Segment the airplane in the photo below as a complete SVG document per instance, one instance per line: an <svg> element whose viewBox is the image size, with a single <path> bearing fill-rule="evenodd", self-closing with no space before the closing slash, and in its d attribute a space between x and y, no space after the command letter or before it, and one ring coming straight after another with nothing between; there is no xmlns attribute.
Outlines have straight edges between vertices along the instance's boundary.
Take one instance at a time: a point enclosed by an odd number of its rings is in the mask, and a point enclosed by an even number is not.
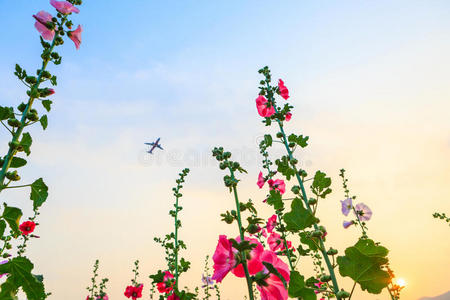
<svg viewBox="0 0 450 300"><path fill-rule="evenodd" d="M148 151L147 152L151 154L153 154L152 151L157 147L162 150L163 150L163 149L159 143L160 139L159 137L155 142L151 143L144 143L144 144L152 146L150 150Z"/></svg>

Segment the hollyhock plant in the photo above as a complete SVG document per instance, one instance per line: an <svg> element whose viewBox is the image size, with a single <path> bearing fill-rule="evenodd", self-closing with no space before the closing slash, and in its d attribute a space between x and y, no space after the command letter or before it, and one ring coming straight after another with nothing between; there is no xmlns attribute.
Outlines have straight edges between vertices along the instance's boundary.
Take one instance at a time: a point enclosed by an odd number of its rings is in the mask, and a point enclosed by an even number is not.
<svg viewBox="0 0 450 300"><path fill-rule="evenodd" d="M276 274L270 273L268 269L264 267L263 273L270 275L264 280L264 284L258 284L257 287L261 295L261 300L284 300L288 299L288 292L284 285L282 281ZM272 265L284 279L288 283L290 279L290 271L288 265L281 260L273 251L265 250L261 256L261 260L268 263Z"/></svg>
<svg viewBox="0 0 450 300"><path fill-rule="evenodd" d="M175 284L175 282L173 274L168 271L165 271L164 273L164 277L162 282L157 283L157 288L160 293L168 293L172 291Z"/></svg>
<svg viewBox="0 0 450 300"><path fill-rule="evenodd" d="M286 121L290 121L292 116L292 113L288 112L287 114L286 112L285 119Z"/></svg>
<svg viewBox="0 0 450 300"><path fill-rule="evenodd" d="M247 261L248 271L251 276L261 271L264 267L260 259L260 257L264 250L263 246L258 240L253 238L245 237L245 240L250 242L251 245L257 245L249 252L249 258ZM242 264L239 264L231 271L235 276L240 277L245 277L244 269ZM240 237L237 237L236 240L240 244ZM235 255L239 252L234 249Z"/></svg>
<svg viewBox="0 0 450 300"><path fill-rule="evenodd" d="M285 85L284 84L283 80L279 79L278 86L281 97L285 99L286 101L289 97L289 92Z"/></svg>
<svg viewBox="0 0 450 300"><path fill-rule="evenodd" d="M267 232L272 233L273 229L276 227L277 223L277 214L276 216L275 214L271 216L268 220L266 226Z"/></svg>
<svg viewBox="0 0 450 300"><path fill-rule="evenodd" d="M214 263L213 267L214 271L212 279L220 283L226 275L235 267L237 262L235 258L235 255L233 250L232 245L228 238L224 235L220 235L219 239L213 258Z"/></svg>
<svg viewBox="0 0 450 300"><path fill-rule="evenodd" d="M54 25L52 20L53 16L49 13L45 11L40 11L36 14L32 16L36 19L35 26L35 27L41 35L43 39L48 40L53 40L55 35L55 30L49 28L53 27L54 29Z"/></svg>
<svg viewBox="0 0 450 300"><path fill-rule="evenodd" d="M256 105L258 112L261 117L271 117L275 112L275 111L273 106L267 106L268 100L263 96L261 95L257 97L256 101Z"/></svg>
<svg viewBox="0 0 450 300"><path fill-rule="evenodd" d="M27 222L23 222L19 227L19 228L23 235L27 235L33 232L35 228L36 224L32 221L25 221Z"/></svg>
<svg viewBox="0 0 450 300"><path fill-rule="evenodd" d="M352 198L348 198L344 200L341 200L342 209L341 209L343 214L344 214L346 217L353 208L352 202Z"/></svg>
<svg viewBox="0 0 450 300"><path fill-rule="evenodd" d="M258 176L257 184L260 189L263 187L265 183L265 179L261 171Z"/></svg>
<svg viewBox="0 0 450 300"><path fill-rule="evenodd" d="M67 32L68 36L74 43L77 50L79 49L81 42L82 25L78 25L77 29L73 31L69 31Z"/></svg>
<svg viewBox="0 0 450 300"><path fill-rule="evenodd" d="M372 213L372 212L368 206L363 203L360 203L355 206L356 214L359 220L362 221L367 221L371 219Z"/></svg>
<svg viewBox="0 0 450 300"><path fill-rule="evenodd" d="M269 179L268 182L269 185L271 190L275 190L280 192L280 194L284 194L285 192L285 183L283 180L279 179L273 180L274 179Z"/></svg>
<svg viewBox="0 0 450 300"><path fill-rule="evenodd" d="M124 294L127 298L132 298L130 299L135 300L142 297L143 284L139 284L138 286L127 286L125 291Z"/></svg>
<svg viewBox="0 0 450 300"><path fill-rule="evenodd" d="M50 0L50 4L59 12L65 15L73 13L78 13L80 12L78 8L71 4L70 2L66 1L62 1Z"/></svg>

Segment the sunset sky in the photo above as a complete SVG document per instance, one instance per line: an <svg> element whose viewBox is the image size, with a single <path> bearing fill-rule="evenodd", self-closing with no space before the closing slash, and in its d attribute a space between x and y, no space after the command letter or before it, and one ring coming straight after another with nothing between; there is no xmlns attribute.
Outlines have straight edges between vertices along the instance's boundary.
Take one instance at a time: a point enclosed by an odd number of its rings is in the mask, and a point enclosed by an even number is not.
<svg viewBox="0 0 450 300"><path fill-rule="evenodd" d="M31 158L21 174L25 183L43 176L49 187L49 197L42 209L37 234L42 237L29 243L28 252L39 273L44 273L46 288L54 294L50 299L85 299L95 259L100 259L100 275L109 278L108 293L111 299L125 299L123 292L132 277L133 260L141 260L141 280L148 300L149 274L164 268L164 251L152 239L172 231L172 225L168 212L174 204L171 189L180 170L185 167L191 168L181 202L183 207L181 236L189 248L181 254L192 262L192 268L181 280L181 286L199 287L205 256L213 254L219 234L237 236L237 227L220 222L220 213L233 208L232 196L223 185L223 174L209 152L215 146L225 146L248 171L248 175L240 176L239 195L243 201L249 198L256 202L262 217L268 218L273 212L262 203L266 192L257 188L256 181L261 165L257 144L266 131L255 108L260 67L269 65L275 79L282 78L290 91L293 116L286 130L310 136L310 146L296 154L303 167L312 174L317 170L325 171L333 180L333 193L319 206L319 217L328 230L327 245L343 251L358 240L357 228L343 230L339 201L344 198L338 169L346 168L351 192L375 212L368 224L370 237L390 249L391 268L408 283L400 299L415 300L424 296L437 296L450 290L450 227L431 216L434 211L450 212L450 1L203 1L85 0L79 15L73 16L74 23L83 25L83 40L80 50L76 51L70 39L59 51L63 58L62 65L50 68L59 78L47 131L36 126L32 129L33 143ZM39 67L40 46L32 15L40 10L52 11L47 0L0 0L0 104L15 106L25 99L25 89L13 75L15 62L32 72ZM244 299L245 282L228 276L221 286L223 299ZM31 208L27 190L8 190L1 195L8 204ZM158 138L165 150L148 155L144 143ZM354 299L365 300L388 299L387 293L368 295L357 289ZM6 154L8 134L1 131L0 151ZM341 287L351 291L352 282L341 278ZM283 153L283 149L274 147L272 159ZM311 265L305 261L304 273L312 275Z"/></svg>

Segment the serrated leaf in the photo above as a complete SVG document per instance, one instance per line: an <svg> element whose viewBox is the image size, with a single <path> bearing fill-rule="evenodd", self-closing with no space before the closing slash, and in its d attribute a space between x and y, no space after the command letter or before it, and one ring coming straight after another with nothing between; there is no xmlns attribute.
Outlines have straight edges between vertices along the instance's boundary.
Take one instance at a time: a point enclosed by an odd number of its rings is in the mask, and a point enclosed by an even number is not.
<svg viewBox="0 0 450 300"><path fill-rule="evenodd" d="M283 216L283 218L286 223L286 228L288 231L295 232L305 229L311 226L315 223L316 218L313 216L309 210L305 209L300 198L295 198L291 205L291 211Z"/></svg>
<svg viewBox="0 0 450 300"><path fill-rule="evenodd" d="M264 136L264 140L267 147L268 145L268 147L272 146L272 136L269 134L265 134Z"/></svg>
<svg viewBox="0 0 450 300"><path fill-rule="evenodd" d="M305 285L304 276L300 275L300 273L296 271L292 271L290 275L290 279L288 291L289 296L293 298L300 298L306 300L315 300L318 298L317 297L313 289L309 288L308 289Z"/></svg>
<svg viewBox="0 0 450 300"><path fill-rule="evenodd" d="M389 284L390 278L389 273L381 268L388 263L388 259L386 258L388 251L386 248L375 244L371 239L361 239L354 246L350 247L345 250L345 256L340 256L336 259L339 266L339 271L342 276L346 276L351 278L355 281L360 284L362 290L366 290L370 293L375 294L379 294Z"/></svg>
<svg viewBox="0 0 450 300"><path fill-rule="evenodd" d="M5 120L10 118L14 116L14 112L12 107L4 107L0 106L0 120Z"/></svg>
<svg viewBox="0 0 450 300"><path fill-rule="evenodd" d="M8 285L5 289L6 292L16 290L16 292L20 286L27 296L27 300L41 300L45 298L45 291L43 283L36 278L31 272L34 266L26 257L15 257L7 263L0 265L0 272L1 274L5 273L9 274L7 279ZM2 295L4 291L4 287L2 284L1 289L2 290L0 295ZM4 300L1 296L0 299Z"/></svg>
<svg viewBox="0 0 450 300"><path fill-rule="evenodd" d="M25 165L26 165L27 161L25 159L18 157L13 157L11 161L10 168L19 168Z"/></svg>
<svg viewBox="0 0 450 300"><path fill-rule="evenodd" d="M331 185L331 178L326 176L325 172L317 171L314 177L313 184L312 182L311 188L312 192L316 195L322 198L325 198L328 194L332 192L333 191L329 188Z"/></svg>
<svg viewBox="0 0 450 300"><path fill-rule="evenodd" d="M32 143L32 139L30 134L28 133L24 133L21 140L20 145L23 147L24 151L27 155L27 156L31 153L30 148Z"/></svg>
<svg viewBox="0 0 450 300"><path fill-rule="evenodd" d="M2 216L3 218L8 224L12 231L14 236L16 237L20 235L21 233L19 229L19 224L21 216L23 215L21 210L19 208L7 206L5 203L4 210Z"/></svg>
<svg viewBox="0 0 450 300"><path fill-rule="evenodd" d="M48 120L47 115L43 115L39 120L44 130L47 128L48 124Z"/></svg>
<svg viewBox="0 0 450 300"><path fill-rule="evenodd" d="M284 207L284 203L283 203L281 194L277 191L275 190L271 190L267 199L267 203L275 208L275 210L279 210L283 208Z"/></svg>
<svg viewBox="0 0 450 300"><path fill-rule="evenodd" d="M58 85L57 84L57 78L54 74L50 79L51 84L54 86Z"/></svg>
<svg viewBox="0 0 450 300"><path fill-rule="evenodd" d="M31 184L31 189L30 198L33 202L33 207L36 208L40 207L46 200L48 196L48 188L46 184L44 182L42 178L39 178Z"/></svg>
<svg viewBox="0 0 450 300"><path fill-rule="evenodd" d="M48 113L51 109L51 104L54 103L50 100L42 100L42 102L41 102L43 106L47 111Z"/></svg>

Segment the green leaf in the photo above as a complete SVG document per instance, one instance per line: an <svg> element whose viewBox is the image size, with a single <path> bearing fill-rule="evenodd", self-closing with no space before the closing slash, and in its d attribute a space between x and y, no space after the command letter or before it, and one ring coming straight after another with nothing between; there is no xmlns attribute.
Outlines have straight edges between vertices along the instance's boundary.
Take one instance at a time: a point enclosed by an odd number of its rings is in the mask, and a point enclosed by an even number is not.
<svg viewBox="0 0 450 300"><path fill-rule="evenodd" d="M288 291L289 296L293 298L298 298L300 297L305 300L315 300L318 298L317 297L313 289L309 288L308 289L305 285L304 277L298 272L296 271L292 271L290 275L290 279Z"/></svg>
<svg viewBox="0 0 450 300"><path fill-rule="evenodd" d="M0 120L5 120L10 118L14 116L14 112L13 107L4 107L0 106Z"/></svg>
<svg viewBox="0 0 450 300"><path fill-rule="evenodd" d="M49 112L51 110L51 106L52 102L51 100L42 100L42 104L47 111Z"/></svg>
<svg viewBox="0 0 450 300"><path fill-rule="evenodd" d="M318 247L319 239L314 237L310 236L308 232L301 232L300 235L300 242L308 246L310 250L315 251L319 248Z"/></svg>
<svg viewBox="0 0 450 300"><path fill-rule="evenodd" d="M4 232L6 228L6 223L2 218L0 221L0 236L3 236Z"/></svg>
<svg viewBox="0 0 450 300"><path fill-rule="evenodd" d="M272 136L269 134L265 134L264 137L264 141L267 147L273 146L272 145Z"/></svg>
<svg viewBox="0 0 450 300"><path fill-rule="evenodd" d="M54 74L50 79L52 85L55 86L57 85L57 78Z"/></svg>
<svg viewBox="0 0 450 300"><path fill-rule="evenodd" d="M10 165L10 168L19 168L25 165L26 165L27 161L25 159L18 157L13 157Z"/></svg>
<svg viewBox="0 0 450 300"><path fill-rule="evenodd" d="M4 283L1 287L0 299L15 299L13 298L3 298L4 291L8 295L7 293L11 294L11 291L17 291L20 286L27 296L27 300L41 300L45 298L45 291L43 283L34 275L31 272L34 266L26 257L15 257L7 263L0 265L0 274L8 273L7 286L4 287Z"/></svg>
<svg viewBox="0 0 450 300"><path fill-rule="evenodd" d="M32 139L30 134L28 133L24 133L21 140L20 145L23 147L24 151L27 155L28 156L31 152L30 153L30 148L32 143Z"/></svg>
<svg viewBox="0 0 450 300"><path fill-rule="evenodd" d="M327 194L331 193L332 191L329 187L331 184L331 179L330 177L326 177L326 174L320 171L317 171L314 177L313 184L312 182L311 188L312 192L319 197L324 198L325 198Z"/></svg>
<svg viewBox="0 0 450 300"><path fill-rule="evenodd" d="M294 134L290 134L288 138L288 142L292 142L295 143L301 147L304 148L308 145L307 140L308 142L309 138L308 136L303 137L303 135L300 135L298 136Z"/></svg>
<svg viewBox="0 0 450 300"><path fill-rule="evenodd" d="M281 210L284 206L281 195L278 191L274 190L271 190L267 199L267 203L275 208L275 210Z"/></svg>
<svg viewBox="0 0 450 300"><path fill-rule="evenodd" d="M7 206L8 205L4 204L4 210L2 215L3 219L7 222L11 229L15 237L19 236L21 233L19 229L19 224L21 216L23 215L21 210L19 208Z"/></svg>
<svg viewBox="0 0 450 300"><path fill-rule="evenodd" d="M46 200L48 196L48 188L46 184L44 182L42 178L39 178L31 184L31 188L30 199L31 201L32 199L34 208L37 208L41 206Z"/></svg>
<svg viewBox="0 0 450 300"><path fill-rule="evenodd" d="M283 174L286 178L288 180L295 175L295 171L292 167L291 169L288 156L284 156L280 159L282 160L278 159L274 163L278 166L277 171Z"/></svg>
<svg viewBox="0 0 450 300"><path fill-rule="evenodd" d="M47 128L48 124L48 120L47 115L43 115L39 120L44 130Z"/></svg>
<svg viewBox="0 0 450 300"><path fill-rule="evenodd" d="M286 223L286 228L288 231L295 232L305 229L311 226L315 223L316 219L309 210L305 209L300 198L295 198L291 205L291 211L283 216L283 218Z"/></svg>
<svg viewBox="0 0 450 300"><path fill-rule="evenodd" d="M360 239L354 246L350 247L345 250L345 256L340 256L336 259L339 266L339 271L342 276L350 277L355 281L360 284L362 290L366 290L370 293L375 294L379 294L389 284L390 278L389 273L381 268L388 263L387 255L388 251L385 247L377 245L371 239Z"/></svg>

